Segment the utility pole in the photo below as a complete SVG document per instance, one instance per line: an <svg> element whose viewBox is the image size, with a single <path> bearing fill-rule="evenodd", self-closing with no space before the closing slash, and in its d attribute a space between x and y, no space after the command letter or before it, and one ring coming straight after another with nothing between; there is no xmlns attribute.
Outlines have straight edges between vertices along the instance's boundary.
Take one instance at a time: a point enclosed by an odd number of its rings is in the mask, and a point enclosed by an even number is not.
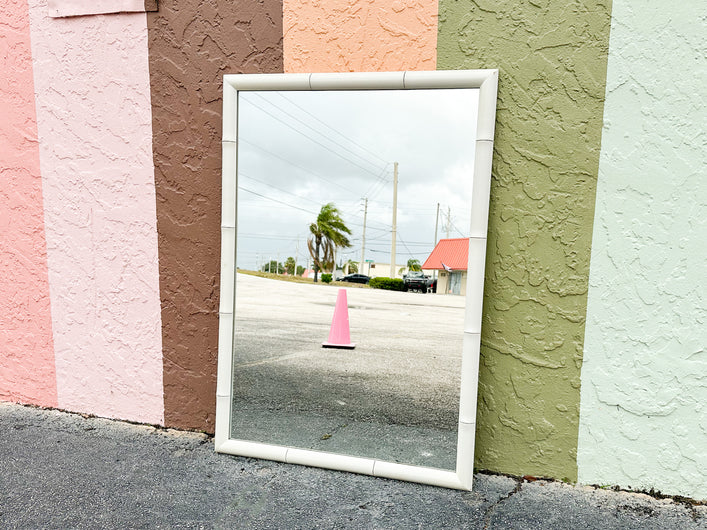
<svg viewBox="0 0 707 530"><path fill-rule="evenodd" d="M433 248L436 247L438 234L438 230L439 212L440 205L441 204L437 203L436 218L435 226L434 243ZM437 279L437 271L436 268L433 272L433 279Z"/></svg>
<svg viewBox="0 0 707 530"><path fill-rule="evenodd" d="M293 276L297 276L297 263L299 251L299 235L297 241L296 251L294 259L294 267Z"/></svg>
<svg viewBox="0 0 707 530"><path fill-rule="evenodd" d="M397 224L396 220L397 214L397 197L398 175L398 162L394 162L393 199L393 207L392 230L391 256L390 273L391 278L396 278L396 240Z"/></svg>
<svg viewBox="0 0 707 530"><path fill-rule="evenodd" d="M436 216L435 228L434 239L434 245L435 247L437 243L438 233L438 229L439 213L440 205L441 204L437 203Z"/></svg>
<svg viewBox="0 0 707 530"><path fill-rule="evenodd" d="M361 257L359 271L360 274L363 274L364 269L365 257L365 243L366 229L367 209L367 205L368 199L365 197L364 210L363 227L362 238Z"/></svg>

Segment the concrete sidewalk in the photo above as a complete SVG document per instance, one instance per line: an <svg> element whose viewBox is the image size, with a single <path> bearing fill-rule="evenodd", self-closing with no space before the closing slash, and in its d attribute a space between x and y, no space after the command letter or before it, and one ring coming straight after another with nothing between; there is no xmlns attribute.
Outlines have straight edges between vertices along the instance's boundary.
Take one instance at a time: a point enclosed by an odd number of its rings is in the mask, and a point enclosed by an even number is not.
<svg viewBox="0 0 707 530"><path fill-rule="evenodd" d="M474 492L463 492L338 472L216 454L211 438L201 435L0 403L0 528L270 528L274 529L311 528L496 528L707 529L707 506L690 507L667 499L661 501L645 495L572 486L547 481L525 482L501 476L476 474Z"/></svg>

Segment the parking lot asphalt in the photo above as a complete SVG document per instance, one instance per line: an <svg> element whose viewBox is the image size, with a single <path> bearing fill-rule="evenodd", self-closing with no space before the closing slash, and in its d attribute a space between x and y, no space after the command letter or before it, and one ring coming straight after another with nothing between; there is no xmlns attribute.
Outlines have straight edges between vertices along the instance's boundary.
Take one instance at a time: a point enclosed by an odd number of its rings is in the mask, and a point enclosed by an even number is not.
<svg viewBox="0 0 707 530"><path fill-rule="evenodd" d="M213 451L213 439L202 434L164 429L0 402L0 529L77 528L191 528L292 529L338 528L373 529L441 528L450 529L707 529L707 506L691 506L668 499L657 499L641 494L574 486L541 480L532 482L477 472L472 493L372 477L218 454Z"/></svg>
<svg viewBox="0 0 707 530"><path fill-rule="evenodd" d="M340 285L317 285L287 282L238 274L236 293L233 431L234 438L448 469L455 468L462 338L465 301L463 297L357 288L346 289L351 341L357 345L354 349L322 348L328 337Z"/></svg>

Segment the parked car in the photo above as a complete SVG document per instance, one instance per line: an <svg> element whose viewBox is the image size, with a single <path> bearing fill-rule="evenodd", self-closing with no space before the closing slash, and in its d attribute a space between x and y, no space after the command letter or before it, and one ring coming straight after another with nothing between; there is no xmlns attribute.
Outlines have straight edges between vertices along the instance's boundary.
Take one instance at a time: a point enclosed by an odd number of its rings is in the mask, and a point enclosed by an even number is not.
<svg viewBox="0 0 707 530"><path fill-rule="evenodd" d="M350 274L348 275L337 279L337 281L342 281L355 283L368 284L370 277L366 275L360 274Z"/></svg>

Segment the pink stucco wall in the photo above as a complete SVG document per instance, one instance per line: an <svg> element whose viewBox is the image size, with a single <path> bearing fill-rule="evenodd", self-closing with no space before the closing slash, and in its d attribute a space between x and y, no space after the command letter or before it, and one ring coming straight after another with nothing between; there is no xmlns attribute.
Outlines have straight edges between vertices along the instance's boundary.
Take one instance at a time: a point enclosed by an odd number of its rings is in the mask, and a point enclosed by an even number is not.
<svg viewBox="0 0 707 530"><path fill-rule="evenodd" d="M339 2L331 0L284 0L283 7L284 37L284 68L286 72L330 72L396 70L436 70L436 58L438 1L434 0L364 0L353 2Z"/></svg>
<svg viewBox="0 0 707 530"><path fill-rule="evenodd" d="M55 407L57 403L47 267L46 247L43 220L42 185L40 176L28 12L27 0L7 0L0 3L0 19L2 26L0 33L0 71L3 79L0 83L0 203L0 399Z"/></svg>
<svg viewBox="0 0 707 530"><path fill-rule="evenodd" d="M145 14L116 14L50 19L46 0L29 0L41 173L43 182L49 279L51 293L58 400L59 408L152 423L163 423L161 335L154 180L151 144L151 115Z"/></svg>

